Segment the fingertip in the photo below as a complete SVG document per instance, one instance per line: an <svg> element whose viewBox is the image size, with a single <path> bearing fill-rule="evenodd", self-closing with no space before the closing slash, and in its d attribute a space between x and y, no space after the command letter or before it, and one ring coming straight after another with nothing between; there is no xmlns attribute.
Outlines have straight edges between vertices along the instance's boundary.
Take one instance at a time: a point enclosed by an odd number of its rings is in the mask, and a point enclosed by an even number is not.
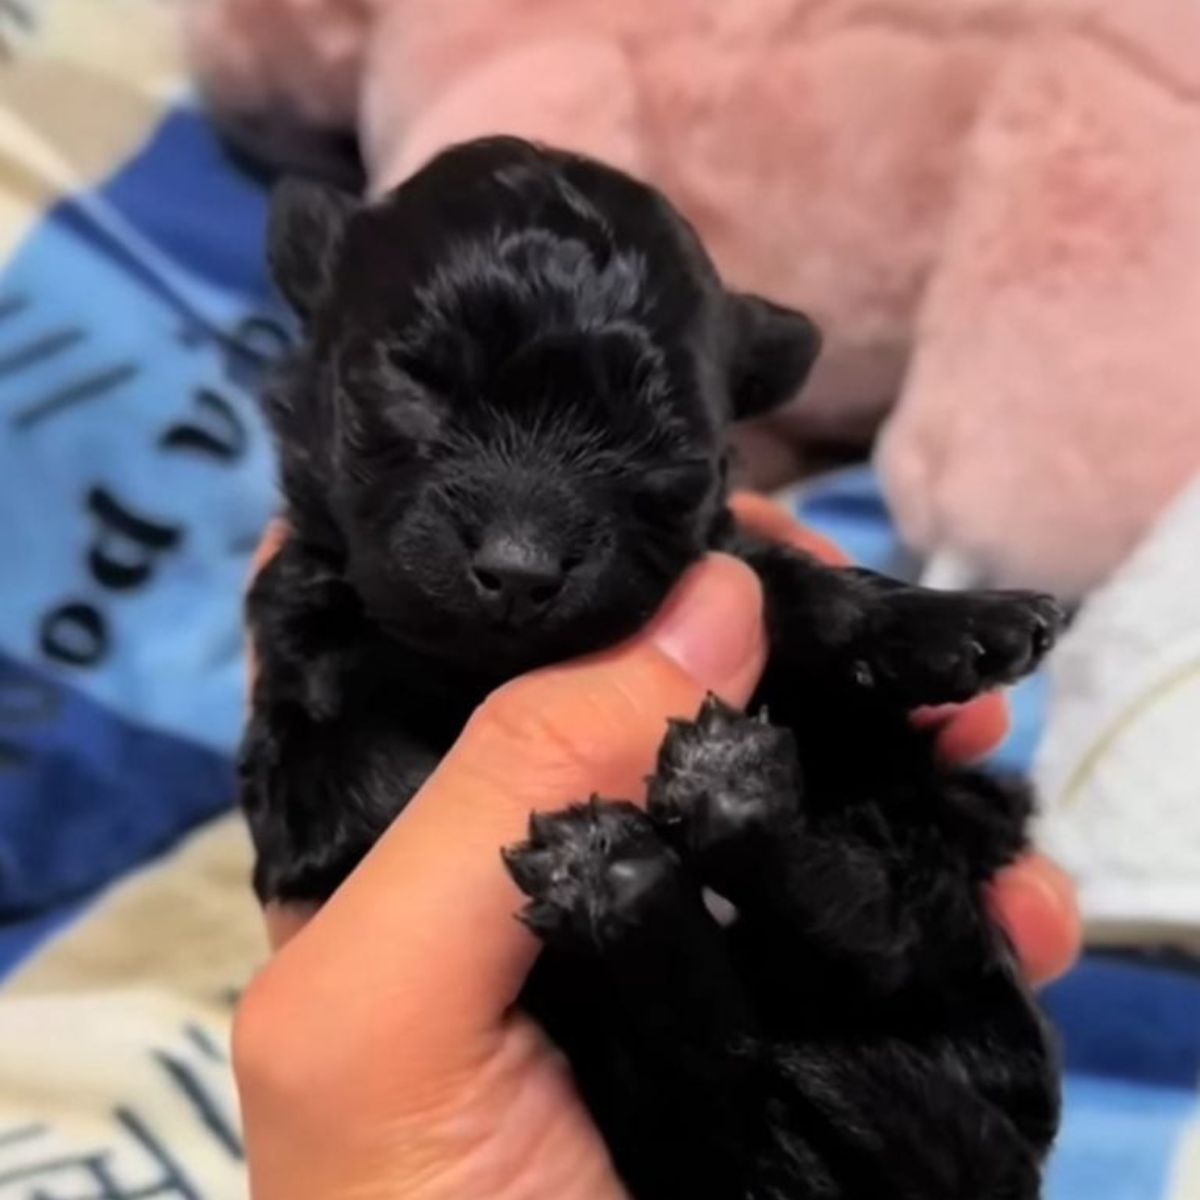
<svg viewBox="0 0 1200 1200"><path fill-rule="evenodd" d="M271 902L265 906L263 916L270 948L274 953L280 949L305 927L315 911L315 906L287 904Z"/></svg>
<svg viewBox="0 0 1200 1200"><path fill-rule="evenodd" d="M795 547L830 565L839 566L848 565L849 559L834 543L797 522L791 514L774 502L763 496L741 491L730 498L730 507L739 525L748 531L761 537Z"/></svg>
<svg viewBox="0 0 1200 1200"><path fill-rule="evenodd" d="M1079 956L1082 946L1082 922L1072 881L1057 865L1038 855L1033 855L1002 872L993 885L990 899L994 915L1012 939L1024 971L1032 983L1039 986L1052 982L1067 972Z"/></svg>
<svg viewBox="0 0 1200 1200"><path fill-rule="evenodd" d="M1009 709L1005 696L999 692L983 694L964 705L942 706L918 710L914 715L914 722L922 728L937 728L937 746L940 757L947 762L968 763L983 760L1002 744L1010 729Z"/></svg>
<svg viewBox="0 0 1200 1200"><path fill-rule="evenodd" d="M268 523L252 557L250 570L244 582L245 589L249 589L263 568L279 550L287 536L287 524L282 518L274 518ZM245 661L245 677L247 698L253 687L257 672L257 658L252 638L248 638Z"/></svg>
<svg viewBox="0 0 1200 1200"><path fill-rule="evenodd" d="M745 562L725 554L712 554L691 568L642 635L703 689L717 693L730 703L741 704L747 701L762 671L767 652L763 613L763 594L760 578Z"/></svg>
<svg viewBox="0 0 1200 1200"><path fill-rule="evenodd" d="M280 518L274 518L267 525L252 557L249 579L253 580L266 564L279 550L286 537L287 531L286 523Z"/></svg>

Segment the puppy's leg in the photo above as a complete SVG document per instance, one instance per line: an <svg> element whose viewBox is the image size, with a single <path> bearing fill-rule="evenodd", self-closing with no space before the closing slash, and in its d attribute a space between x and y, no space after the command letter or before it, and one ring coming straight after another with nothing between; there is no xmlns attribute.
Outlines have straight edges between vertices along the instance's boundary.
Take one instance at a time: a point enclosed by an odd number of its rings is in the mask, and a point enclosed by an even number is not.
<svg viewBox="0 0 1200 1200"><path fill-rule="evenodd" d="M964 768L955 770L945 769L936 779L936 802L946 837L959 849L974 881L984 883L1017 859L1029 846L1029 825L1034 809L1033 793L1027 781Z"/></svg>
<svg viewBox="0 0 1200 1200"><path fill-rule="evenodd" d="M291 704L262 705L249 722L239 757L239 800L247 818L256 852L254 885L261 901L322 902L333 893L413 796L438 763L434 751L393 730L378 708L349 707L335 719L315 723Z"/></svg>
<svg viewBox="0 0 1200 1200"><path fill-rule="evenodd" d="M793 550L739 538L733 547L763 579L774 659L780 667L828 687L906 707L964 701L982 692L1014 681L1034 669L1055 641L1063 623L1063 610L1051 597L1027 592L942 592L903 584L866 571L828 567Z"/></svg>
<svg viewBox="0 0 1200 1200"><path fill-rule="evenodd" d="M1046 1109L1049 1077L1037 1049L1039 1035L1016 987L999 977L989 997L965 997L965 1026L954 1035L921 1033L922 1020L912 1021L911 1040L834 1041L846 1021L861 1024L865 1040L892 1004L909 1004L922 970L944 952L943 936L984 936L976 906L962 903L962 879L950 879L945 900L934 894L915 904L897 877L906 865L849 832L826 838L806 828L801 781L791 734L709 699L695 722L675 722L663 747L649 794L648 815L694 873L737 906L740 916L731 932L731 951L772 1050L766 1148L757 1159L761 1170L747 1194L918 1197L922 1200L1032 1200L1038 1193L1038 1161L1043 1145L1007 1114ZM930 933L926 904L940 912L946 927ZM979 1035L984 1011L994 1038ZM815 1029L831 1040L814 1044ZM1041 1115L1032 1132L1047 1126Z"/></svg>
<svg viewBox="0 0 1200 1200"><path fill-rule="evenodd" d="M262 900L323 901L340 884L437 765L438 749L401 730L399 688L390 686L383 695L364 666L378 653L367 638L357 602L348 589L292 540L266 565L253 586L247 605L258 668L251 713L239 755L240 798L256 847L255 886Z"/></svg>
<svg viewBox="0 0 1200 1200"><path fill-rule="evenodd" d="M754 994L772 993L781 1005L795 1004L809 989L805 979L815 960L848 972L854 988L888 992L900 984L918 944L917 925L910 910L899 900L887 862L877 849L851 836L825 838L806 828L801 803L802 783L792 734L757 717L748 717L710 697L695 722L673 722L661 751L657 771L650 784L648 810L651 819L703 882L735 905L741 915L737 931L739 946L752 937L764 953L752 955L750 965L772 976L758 981Z"/></svg>
<svg viewBox="0 0 1200 1200"><path fill-rule="evenodd" d="M509 872L530 901L522 917L544 942L543 975L558 970L591 995L591 1012L602 1014L604 1028L579 1028L580 1050L562 1046L576 1067L579 1081L621 1171L637 1200L674 1200L679 1196L732 1200L742 1196L741 1182L755 1115L751 1079L753 1064L746 1005L725 952L722 932L709 915L697 887L685 875L678 857L661 842L647 816L632 804L593 802L531 819L530 840L504 853Z"/></svg>
<svg viewBox="0 0 1200 1200"><path fill-rule="evenodd" d="M775 1058L778 1071L771 1109L774 1119L751 1195L887 1198L910 1200L1037 1200L1041 1193L1042 1148L1031 1145L1005 1114L977 1092L954 1066L952 1052L940 1045L916 1046L891 1038L781 1045Z"/></svg>

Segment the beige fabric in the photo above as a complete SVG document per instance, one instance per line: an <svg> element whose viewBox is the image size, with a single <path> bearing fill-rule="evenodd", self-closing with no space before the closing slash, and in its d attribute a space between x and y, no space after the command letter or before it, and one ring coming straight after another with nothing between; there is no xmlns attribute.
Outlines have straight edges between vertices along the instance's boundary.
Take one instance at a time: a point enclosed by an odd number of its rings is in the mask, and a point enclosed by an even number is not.
<svg viewBox="0 0 1200 1200"><path fill-rule="evenodd" d="M128 877L14 976L0 995L0 1200L31 1200L35 1196L105 1195L96 1171L107 1171L117 1195L162 1187L164 1197L240 1200L246 1193L236 1100L227 1053L233 999L267 955L260 916L248 886L250 847L240 816L229 815L197 833L165 861Z"/></svg>
<svg viewBox="0 0 1200 1200"><path fill-rule="evenodd" d="M5 984L4 997L64 991L145 988L159 989L209 1005L220 1003L243 985L267 951L260 916L249 887L251 855L248 836L240 816L230 815L199 831L162 865L150 867L122 881L81 921L20 970Z"/></svg>
<svg viewBox="0 0 1200 1200"><path fill-rule="evenodd" d="M48 205L65 192L96 184L144 141L161 115L161 99L181 86L182 68L180 41L172 6L151 0L44 0L30 29L11 21L5 26L0 6L0 219L0 259L10 254Z"/></svg>

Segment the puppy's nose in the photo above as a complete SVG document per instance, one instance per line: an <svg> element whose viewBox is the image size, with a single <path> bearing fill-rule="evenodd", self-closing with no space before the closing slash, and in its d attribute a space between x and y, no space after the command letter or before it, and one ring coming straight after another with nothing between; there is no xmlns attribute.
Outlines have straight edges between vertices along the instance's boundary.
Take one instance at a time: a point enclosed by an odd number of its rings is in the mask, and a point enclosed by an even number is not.
<svg viewBox="0 0 1200 1200"><path fill-rule="evenodd" d="M505 618L515 624L526 623L544 611L560 593L568 572L560 556L532 535L506 531L487 535L470 562L471 574L477 591L486 608L495 616Z"/></svg>

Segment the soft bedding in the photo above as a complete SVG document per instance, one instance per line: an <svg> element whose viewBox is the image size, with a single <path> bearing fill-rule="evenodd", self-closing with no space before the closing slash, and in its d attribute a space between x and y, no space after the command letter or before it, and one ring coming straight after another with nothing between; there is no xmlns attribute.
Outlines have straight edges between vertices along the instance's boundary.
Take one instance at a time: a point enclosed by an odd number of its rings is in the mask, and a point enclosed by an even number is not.
<svg viewBox="0 0 1200 1200"><path fill-rule="evenodd" d="M223 1200L245 1194L242 1154L226 1049L232 1000L266 952L247 884L249 847L232 805L231 760L241 713L239 595L252 549L274 501L269 447L252 398L258 379L287 339L261 269L263 193L229 166L184 91L174 36L175 6L162 0L8 0L0 11L0 399L0 1200L132 1200L133 1196ZM1048 1192L1050 1200L1198 1200L1200 1196L1200 979L1189 965L1092 958L1046 998L1065 1035L1068 1113ZM827 477L785 501L869 565L908 569L867 470ZM1042 683L1035 679L1017 694L1015 730L999 756L1009 766L1028 767L1042 718Z"/></svg>

